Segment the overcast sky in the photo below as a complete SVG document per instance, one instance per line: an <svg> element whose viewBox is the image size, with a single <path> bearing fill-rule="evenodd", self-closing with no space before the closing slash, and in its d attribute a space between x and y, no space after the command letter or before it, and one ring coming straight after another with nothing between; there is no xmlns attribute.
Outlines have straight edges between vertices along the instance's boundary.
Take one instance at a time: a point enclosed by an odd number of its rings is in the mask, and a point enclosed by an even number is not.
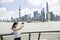
<svg viewBox="0 0 60 40"><path fill-rule="evenodd" d="M46 2L48 2L49 6L49 11L52 11L55 15L57 15L55 14L60 15L60 0L0 0L0 19L8 19L6 18L10 19L13 15L14 19L16 17L18 17L19 11L18 12L19 6L20 4L21 10L21 16L25 15L26 14L30 15L29 14L31 13L33 17L33 11L38 10L39 14L42 8L44 8L46 9Z"/></svg>

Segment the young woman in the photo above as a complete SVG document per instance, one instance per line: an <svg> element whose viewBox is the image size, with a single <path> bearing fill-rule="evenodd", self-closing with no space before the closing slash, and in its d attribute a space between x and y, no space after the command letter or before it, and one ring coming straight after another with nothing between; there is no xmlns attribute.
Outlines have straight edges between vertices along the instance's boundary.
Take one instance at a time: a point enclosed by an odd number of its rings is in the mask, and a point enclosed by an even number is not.
<svg viewBox="0 0 60 40"><path fill-rule="evenodd" d="M24 23L21 24L22 26L18 28L18 26L17 28L18 22L14 22L12 28L13 31L15 36L14 39L15 40L21 40L21 33L18 31L20 30L24 27Z"/></svg>

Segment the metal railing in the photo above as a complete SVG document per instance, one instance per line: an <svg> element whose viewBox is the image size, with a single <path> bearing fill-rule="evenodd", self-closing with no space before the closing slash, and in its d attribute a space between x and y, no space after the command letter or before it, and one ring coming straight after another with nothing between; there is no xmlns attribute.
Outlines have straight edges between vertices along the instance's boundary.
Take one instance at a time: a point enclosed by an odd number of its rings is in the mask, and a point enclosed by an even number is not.
<svg viewBox="0 0 60 40"><path fill-rule="evenodd" d="M55 32L60 33L60 31L38 31L34 32L24 32L20 34L29 34L29 40L31 40L31 34L34 33L39 33L38 38L37 40L40 40L41 34L42 33L54 33ZM12 33L8 33L10 34L0 34L1 40L3 40L3 36L15 35Z"/></svg>

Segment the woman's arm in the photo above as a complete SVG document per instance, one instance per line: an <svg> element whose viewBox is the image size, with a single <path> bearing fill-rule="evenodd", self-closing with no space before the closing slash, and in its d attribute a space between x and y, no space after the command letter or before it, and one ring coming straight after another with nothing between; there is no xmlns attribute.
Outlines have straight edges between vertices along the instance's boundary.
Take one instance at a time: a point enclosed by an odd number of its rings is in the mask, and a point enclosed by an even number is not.
<svg viewBox="0 0 60 40"><path fill-rule="evenodd" d="M24 26L19 27L21 28L17 28L17 30L21 30Z"/></svg>
<svg viewBox="0 0 60 40"><path fill-rule="evenodd" d="M22 26L18 28L13 28L16 30L20 30L25 26Z"/></svg>

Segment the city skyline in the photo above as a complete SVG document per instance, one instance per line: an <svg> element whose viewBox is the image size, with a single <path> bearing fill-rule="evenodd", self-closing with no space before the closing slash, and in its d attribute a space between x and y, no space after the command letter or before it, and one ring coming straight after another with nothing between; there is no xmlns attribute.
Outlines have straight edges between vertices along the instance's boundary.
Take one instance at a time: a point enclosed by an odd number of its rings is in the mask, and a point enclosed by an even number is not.
<svg viewBox="0 0 60 40"><path fill-rule="evenodd" d="M0 14L1 12L0 17L1 20L2 16L4 16L2 17L7 19L8 17L9 19L13 16L14 17L19 17L18 13L19 15L19 3L21 6L21 16L25 15L26 14L30 14L31 13L33 17L33 12L37 10L38 10L39 14L41 11L41 9L46 7L46 2L48 2L49 6L49 11L51 11L55 14L60 15L59 12L60 14L59 9L60 8L59 5L60 7L59 3L60 1L58 0L52 0L54 1L50 0L45 0L47 1L43 0L34 0L36 1L32 0L9 0L11 1L5 0L6 1L2 0L0 2ZM57 7L57 5L58 5L58 6ZM46 10L45 9L45 11L46 11ZM16 13L17 13L17 14L16 15ZM8 16L7 17L7 15L8 15Z"/></svg>

